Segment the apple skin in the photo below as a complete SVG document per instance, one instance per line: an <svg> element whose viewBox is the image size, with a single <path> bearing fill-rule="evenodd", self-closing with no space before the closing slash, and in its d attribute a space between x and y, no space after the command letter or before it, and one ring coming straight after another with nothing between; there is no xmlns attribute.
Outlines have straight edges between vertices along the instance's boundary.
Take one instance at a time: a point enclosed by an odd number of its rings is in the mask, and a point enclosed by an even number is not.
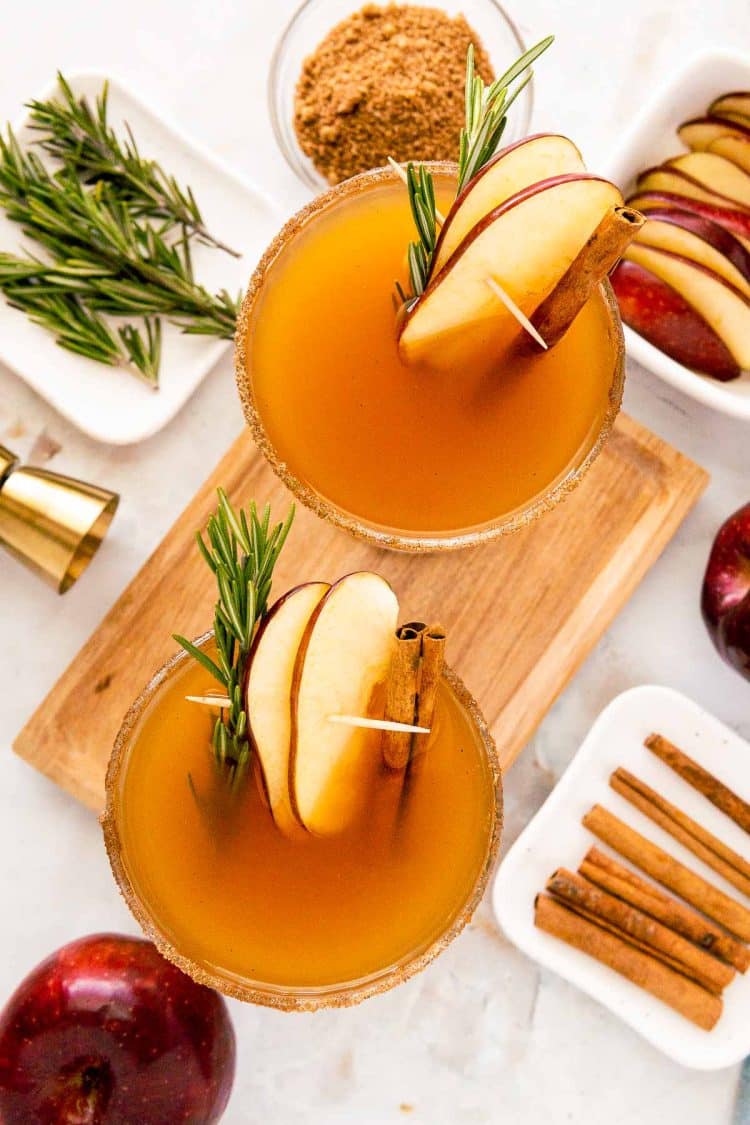
<svg viewBox="0 0 750 1125"><path fill-rule="evenodd" d="M701 605L704 621L715 647L724 660L750 681L750 502L731 515L717 533L709 557L703 583Z"/></svg>
<svg viewBox="0 0 750 1125"><path fill-rule="evenodd" d="M667 222L684 229L701 238L726 257L731 264L750 282L750 251L726 228L712 220L687 209L665 207L661 208L655 206L644 212L647 218Z"/></svg>
<svg viewBox="0 0 750 1125"><path fill-rule="evenodd" d="M721 206L688 197L675 192L651 191L647 192L637 192L626 202L647 214L655 207L681 208L712 220L739 237L750 240L750 214L746 211Z"/></svg>
<svg viewBox="0 0 750 1125"><path fill-rule="evenodd" d="M729 381L740 376L740 369L724 343L700 314L673 288L638 263L623 259L614 270L610 278L620 309L623 321L656 347L683 365L721 381Z"/></svg>
<svg viewBox="0 0 750 1125"><path fill-rule="evenodd" d="M165 960L149 941L113 934L98 934L79 939L53 953L27 976L7 1003L0 1019L0 1121L5 1125L167 1125L209 1125L219 1120L231 1093L235 1066L235 1038L225 1003L215 991L197 984Z"/></svg>

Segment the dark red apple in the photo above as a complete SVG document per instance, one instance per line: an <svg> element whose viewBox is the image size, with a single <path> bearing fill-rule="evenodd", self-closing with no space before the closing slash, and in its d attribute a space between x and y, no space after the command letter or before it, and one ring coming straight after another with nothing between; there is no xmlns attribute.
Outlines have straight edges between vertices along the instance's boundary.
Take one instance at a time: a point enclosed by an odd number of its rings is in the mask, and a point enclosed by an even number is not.
<svg viewBox="0 0 750 1125"><path fill-rule="evenodd" d="M735 209L730 206L719 206L711 202L688 197L677 192L657 191L635 192L628 200L628 204L647 214L656 207L678 208L693 212L717 223L738 237L750 242L750 213L746 210Z"/></svg>
<svg viewBox="0 0 750 1125"><path fill-rule="evenodd" d="M741 673L745 678L750 679L750 504L746 504L731 516L718 531L710 554L702 589L702 612L707 628L716 648L725 661Z"/></svg>
<svg viewBox="0 0 750 1125"><path fill-rule="evenodd" d="M611 282L619 304L623 321L655 346L678 362L721 381L726 381L739 377L740 369L724 343L702 316L673 288L639 264L623 259L611 274Z"/></svg>
<svg viewBox="0 0 750 1125"><path fill-rule="evenodd" d="M216 992L198 984L164 959L151 942L113 934L84 937L58 950L29 974L12 996L0 1018L0 1121L5 1125L209 1125L219 1120L229 1098L235 1069L235 1038L225 1003Z"/></svg>

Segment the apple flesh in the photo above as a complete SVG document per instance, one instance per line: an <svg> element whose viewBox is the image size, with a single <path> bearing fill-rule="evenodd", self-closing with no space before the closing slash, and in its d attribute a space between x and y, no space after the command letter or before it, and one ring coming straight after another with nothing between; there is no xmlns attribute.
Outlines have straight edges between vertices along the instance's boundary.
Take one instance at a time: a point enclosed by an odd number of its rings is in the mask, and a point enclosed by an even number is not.
<svg viewBox="0 0 750 1125"><path fill-rule="evenodd" d="M610 279L619 304L623 321L656 347L680 363L715 379L727 381L739 377L740 369L724 343L698 312L678 293L650 271L630 260L622 260L611 275Z"/></svg>
<svg viewBox="0 0 750 1125"><path fill-rule="evenodd" d="M736 236L746 248L750 250L750 213L695 199L676 192L651 191L635 193L627 203L647 215L655 209L661 210L665 208L686 210L716 223Z"/></svg>
<svg viewBox="0 0 750 1125"><path fill-rule="evenodd" d="M436 363L450 353L451 337L470 326L488 322L493 351L500 352L521 330L515 318L488 287L487 278L495 279L528 317L557 284L608 211L622 203L621 193L611 182L591 175L565 175L534 184L508 199L476 225L399 324L399 350L406 363L417 363L427 360Z"/></svg>
<svg viewBox="0 0 750 1125"><path fill-rule="evenodd" d="M704 621L715 647L724 660L750 681L750 504L746 504L732 515L721 527L712 546L703 582L701 604Z"/></svg>
<svg viewBox="0 0 750 1125"><path fill-rule="evenodd" d="M638 194L645 192L670 192L717 206L743 210L735 200L709 188L690 174L672 165L662 165L647 170L638 177L637 184Z"/></svg>
<svg viewBox="0 0 750 1125"><path fill-rule="evenodd" d="M291 743L291 690L297 654L311 617L330 587L326 582L310 582L291 589L270 608L254 640L248 664L245 693L250 737L260 763L270 808L276 825L287 835L293 835L301 827L292 810L289 792L289 762Z"/></svg>
<svg viewBox="0 0 750 1125"><path fill-rule="evenodd" d="M366 772L375 765L378 742L370 731L330 722L330 716L339 714L367 716L376 687L386 680L393 654L399 603L390 585L378 574L364 571L347 575L332 585L316 609L308 625L297 655L291 694L292 730L290 765L290 790L294 811L309 831L322 836L341 832L357 814L366 795Z"/></svg>
<svg viewBox="0 0 750 1125"><path fill-rule="evenodd" d="M740 137L750 137L750 126L746 126L730 118L716 115L707 116L690 120L679 127L678 132L679 137L687 147L696 150L705 150L711 142L723 135L732 135Z"/></svg>
<svg viewBox="0 0 750 1125"><path fill-rule="evenodd" d="M742 208L750 208L750 176L728 159L714 152L706 151L694 151L669 160L664 167L676 169L688 174L708 189L726 197Z"/></svg>
<svg viewBox="0 0 750 1125"><path fill-rule="evenodd" d="M731 161L739 168L750 174L750 136L746 137L731 135L722 135L707 146L707 151L720 155Z"/></svg>
<svg viewBox="0 0 750 1125"><path fill-rule="evenodd" d="M677 291L707 322L726 345L737 364L744 369L750 368L750 300L712 271L696 262L665 250L653 248L634 243L626 251L625 258L641 265Z"/></svg>
<svg viewBox="0 0 750 1125"><path fill-rule="evenodd" d="M716 223L684 210L655 209L647 212L647 221L637 235L637 241L643 244L671 251L699 262L723 277L750 298L750 252L732 235Z"/></svg>
<svg viewBox="0 0 750 1125"><path fill-rule="evenodd" d="M750 125L750 92L741 91L725 94L714 100L709 107L708 112L710 116L728 116L741 122Z"/></svg>
<svg viewBox="0 0 750 1125"><path fill-rule="evenodd" d="M211 1125L221 1118L231 1091L235 1067L235 1040L225 1003L215 991L197 984L165 960L149 941L103 933L71 942L39 965L19 986L0 1017L0 1119L4 1125L189 1125Z"/></svg>
<svg viewBox="0 0 750 1125"><path fill-rule="evenodd" d="M539 134L524 139L500 151L474 176L457 197L448 214L439 236L434 255L433 274L438 272L472 229L492 211L513 195L534 183L564 174L585 173L585 166L579 151L567 137L551 134Z"/></svg>

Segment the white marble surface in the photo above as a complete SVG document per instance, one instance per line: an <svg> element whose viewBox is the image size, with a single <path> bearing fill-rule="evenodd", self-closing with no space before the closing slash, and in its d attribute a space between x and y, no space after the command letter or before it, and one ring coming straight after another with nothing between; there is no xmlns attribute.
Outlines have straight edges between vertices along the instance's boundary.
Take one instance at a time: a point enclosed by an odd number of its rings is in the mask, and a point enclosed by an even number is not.
<svg viewBox="0 0 750 1125"><path fill-rule="evenodd" d="M692 1073L670 1063L594 1003L530 963L503 940L485 907L462 938L424 974L402 988L351 1011L291 1017L233 1004L240 1063L227 1125L446 1123L540 1123L720 1125L730 1121L737 1072ZM9 753L12 738L241 427L229 358L219 365L184 412L162 435L132 449L107 450L76 434L14 377L0 367L0 440L26 455L43 429L63 445L52 466L120 489L124 503L100 556L79 586L60 601L8 558L0 555L0 917L0 1001L39 958L73 936L103 928L134 929L110 879L95 819ZM46 84L55 70L89 65L119 74L206 144L273 193L289 211L305 197L276 150L265 110L266 60L295 0L132 0L125 6L97 0L38 0L34 6L6 3L0 47L0 121L15 117L24 99ZM619 691L641 682L662 682L684 691L750 737L750 688L716 659L700 622L697 593L712 532L729 512L749 499L750 451L746 427L694 405L631 364L625 405L632 413L712 470L712 487L556 706L506 780L508 843L554 784L598 711ZM745 0L631 0L627 6L580 0L508 0L528 42L554 30L559 42L542 65L533 124L575 136L590 165L603 158L643 96L676 61L705 44L750 44L750 8Z"/></svg>

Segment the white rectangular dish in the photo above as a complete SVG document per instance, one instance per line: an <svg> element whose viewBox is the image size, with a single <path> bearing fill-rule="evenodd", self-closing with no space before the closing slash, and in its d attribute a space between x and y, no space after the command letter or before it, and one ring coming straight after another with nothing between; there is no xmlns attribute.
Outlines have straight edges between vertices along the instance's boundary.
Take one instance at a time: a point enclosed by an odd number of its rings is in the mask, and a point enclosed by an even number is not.
<svg viewBox="0 0 750 1125"><path fill-rule="evenodd" d="M642 745L645 738L654 730L664 735L744 798L750 800L750 745L693 702L671 689L645 685L620 695L600 715L563 777L503 860L493 890L493 907L503 932L528 956L572 982L623 1019L651 1043L680 1064L698 1069L717 1069L734 1065L750 1053L750 973L737 976L724 993L724 1012L711 1032L701 1030L670 1008L606 966L534 926L534 900L558 866L576 870L588 849L594 844L611 853L581 823L582 816L598 802L732 897L744 901L740 893L609 787L609 776L619 765L632 772L750 861L750 837Z"/></svg>
<svg viewBox="0 0 750 1125"><path fill-rule="evenodd" d="M50 334L27 319L24 313L11 309L0 295L0 362L5 363L70 421L94 439L111 444L131 444L153 435L174 417L229 345L228 341L198 336L187 336L171 325L163 324L163 344L159 391L153 390L127 371L102 365L59 348ZM108 118L119 135L126 121L131 127L142 154L159 162L183 186L191 186L210 232L243 255L239 258L196 243L193 257L197 280L213 291L223 288L234 294L246 285L258 257L279 224L279 215L270 200L152 111L117 81L109 80ZM75 95L87 97L92 105L106 78L102 73L79 73L66 76ZM0 247L13 252L25 245L17 227L0 212ZM27 114L16 126L16 134L24 146L33 138ZM58 87L54 84L40 94L40 100L52 96ZM33 242L26 245L34 253Z"/></svg>
<svg viewBox="0 0 750 1125"><path fill-rule="evenodd" d="M646 169L686 150L676 131L679 125L690 118L704 115L710 102L723 93L738 90L750 90L750 56L730 50L712 48L699 53L660 87L637 115L602 172L622 189L626 197L634 189L636 176ZM668 383L706 405L740 418L750 419L750 372L731 382L722 383L696 373L669 357L633 330L625 326L627 353Z"/></svg>

